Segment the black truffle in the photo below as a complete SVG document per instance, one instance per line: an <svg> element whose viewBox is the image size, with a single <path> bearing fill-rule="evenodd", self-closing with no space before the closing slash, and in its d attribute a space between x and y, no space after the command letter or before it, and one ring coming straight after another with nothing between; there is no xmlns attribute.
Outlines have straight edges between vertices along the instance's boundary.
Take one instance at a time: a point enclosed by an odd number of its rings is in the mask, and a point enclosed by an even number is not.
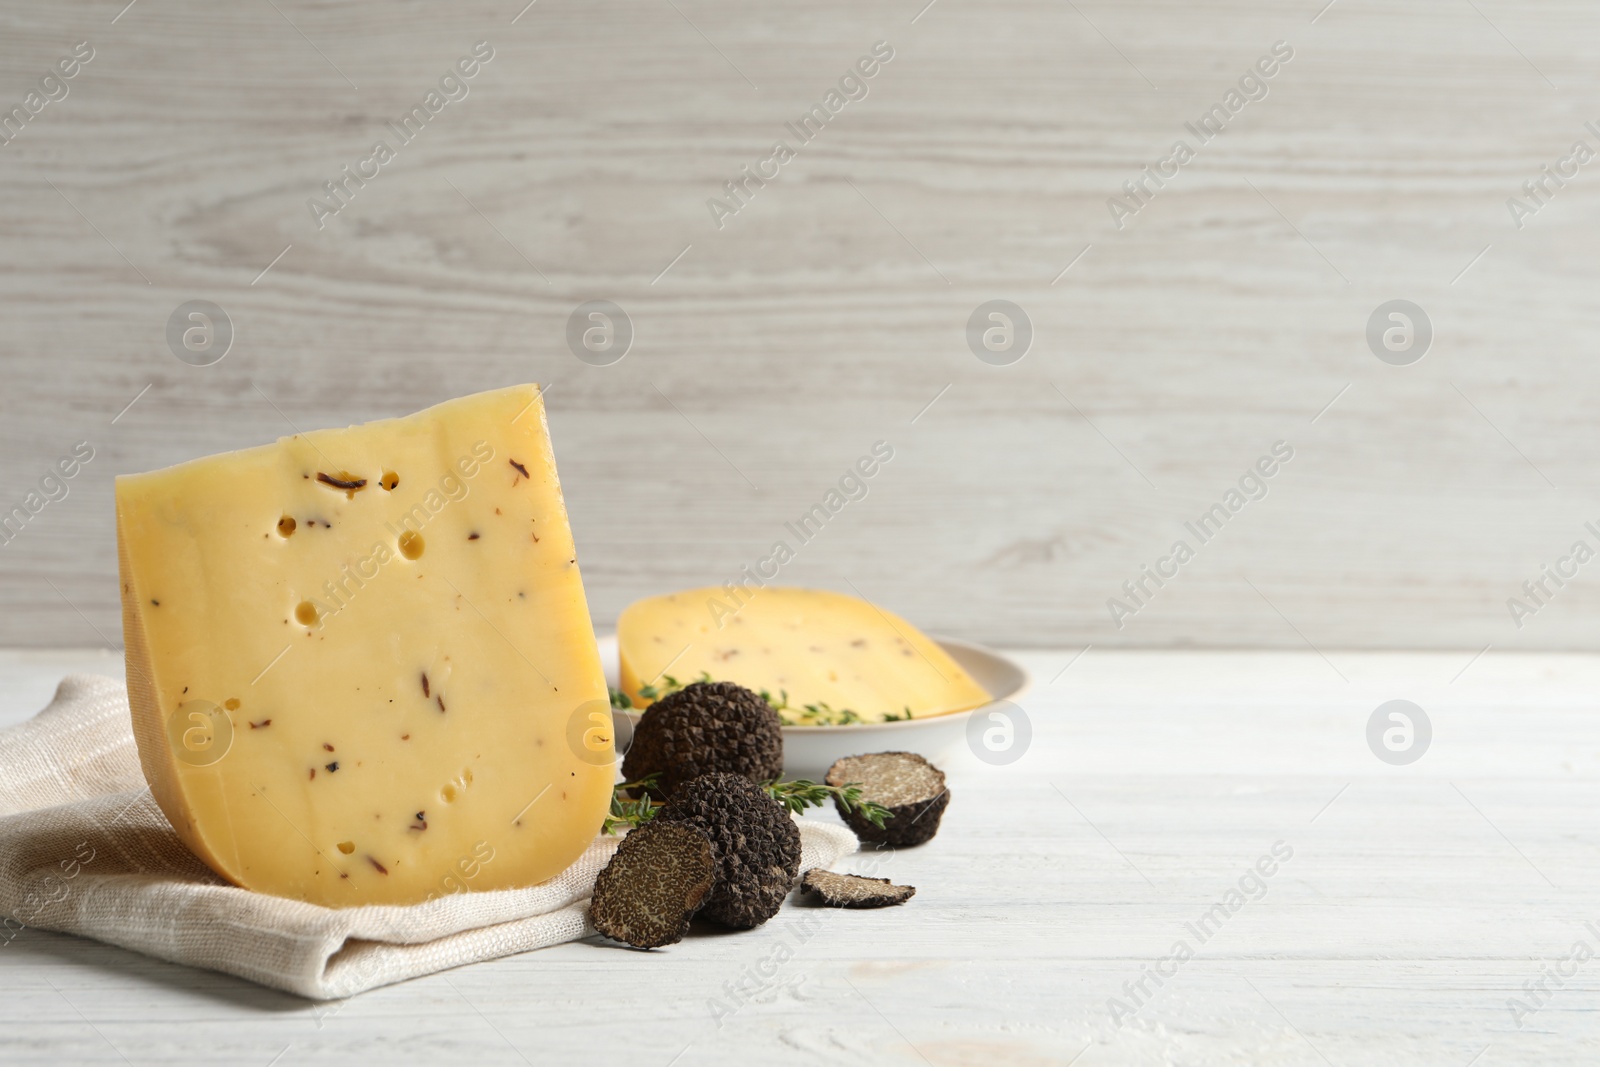
<svg viewBox="0 0 1600 1067"><path fill-rule="evenodd" d="M679 942L689 928L690 920L712 889L716 872L715 856L708 835L690 825L649 823L628 833L596 881L591 906L591 919L597 930L608 938L641 948L653 948Z"/></svg>
<svg viewBox="0 0 1600 1067"><path fill-rule="evenodd" d="M710 772L735 772L758 782L780 777L783 766L783 743L780 718L767 702L750 690L731 682L696 682L657 701L643 712L624 760L623 771L626 781L637 781L655 773L661 776L649 791L659 799L668 799L682 784Z"/></svg>
<svg viewBox="0 0 1600 1067"><path fill-rule="evenodd" d="M950 797L943 773L920 755L906 752L885 752L841 758L831 766L825 778L828 785L837 787L854 784L860 787L860 800L875 802L890 809L892 814L881 829L868 821L857 811L847 811L836 796L835 806L841 817L861 840L901 847L920 845L935 836Z"/></svg>
<svg viewBox="0 0 1600 1067"><path fill-rule="evenodd" d="M657 813L652 823L680 823L698 828L710 838L717 861L717 880L700 914L723 925L743 930L761 925L778 911L799 874L801 850L800 832L785 807L747 777L736 773L716 772L700 776L680 787Z"/></svg>
<svg viewBox="0 0 1600 1067"><path fill-rule="evenodd" d="M901 904L915 894L915 887L894 885L888 880L834 872L814 867L806 873L802 881L802 890L818 895L825 905L844 908L874 908Z"/></svg>

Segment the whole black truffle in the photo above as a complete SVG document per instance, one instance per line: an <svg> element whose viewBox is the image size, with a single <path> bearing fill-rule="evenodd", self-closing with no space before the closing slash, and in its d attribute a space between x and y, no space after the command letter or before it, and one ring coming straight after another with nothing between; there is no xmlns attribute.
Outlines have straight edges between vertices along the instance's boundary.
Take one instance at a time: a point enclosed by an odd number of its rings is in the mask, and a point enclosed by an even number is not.
<svg viewBox="0 0 1600 1067"><path fill-rule="evenodd" d="M650 823L629 833L597 878L591 904L591 919L597 930L608 938L642 948L660 947L680 941L688 929L692 915L700 908L715 881L716 870L715 856L708 836L690 825Z"/></svg>
<svg viewBox="0 0 1600 1067"><path fill-rule="evenodd" d="M915 887L894 885L889 880L834 872L819 868L814 868L806 872L801 885L805 892L817 895L828 906L859 909L898 905L915 894Z"/></svg>
<svg viewBox="0 0 1600 1067"><path fill-rule="evenodd" d="M848 810L835 798L836 810L861 840L901 847L919 845L934 837L950 797L943 772L919 755L906 752L885 752L841 758L831 766L825 778L828 785L838 787L852 784L860 786L860 798L888 807L892 814L882 829L867 821L858 811Z"/></svg>
<svg viewBox="0 0 1600 1067"><path fill-rule="evenodd" d="M799 874L801 847L800 832L785 807L742 774L716 772L700 776L680 787L656 814L654 823L680 823L699 829L710 838L717 861L717 879L700 915L729 927L746 930L761 925L779 910Z"/></svg>
<svg viewBox="0 0 1600 1067"><path fill-rule="evenodd" d="M662 799L669 798L681 785L701 775L714 772L738 773L758 782L777 778L783 771L783 743L780 718L767 702L751 690L730 682L696 682L657 701L642 713L622 767L626 781L636 781L658 773L657 785L647 791Z"/></svg>

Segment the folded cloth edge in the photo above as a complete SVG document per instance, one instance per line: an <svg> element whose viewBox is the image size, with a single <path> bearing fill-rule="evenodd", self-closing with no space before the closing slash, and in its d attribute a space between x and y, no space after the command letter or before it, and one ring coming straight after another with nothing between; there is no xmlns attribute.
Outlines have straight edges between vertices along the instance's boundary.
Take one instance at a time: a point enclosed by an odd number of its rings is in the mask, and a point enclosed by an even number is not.
<svg viewBox="0 0 1600 1067"><path fill-rule="evenodd" d="M60 685L50 705L31 720L0 733L0 834L0 949L27 926L85 936L169 961L219 971L312 999L333 999L452 967L574 940L593 932L586 913L593 882L621 838L600 835L572 866L544 884L530 888L453 894L421 905L335 909L256 893L226 884L187 851L143 785L123 687L112 679L70 675ZM857 850L858 842L846 827L819 820L796 818L802 837L802 870L830 866Z"/></svg>

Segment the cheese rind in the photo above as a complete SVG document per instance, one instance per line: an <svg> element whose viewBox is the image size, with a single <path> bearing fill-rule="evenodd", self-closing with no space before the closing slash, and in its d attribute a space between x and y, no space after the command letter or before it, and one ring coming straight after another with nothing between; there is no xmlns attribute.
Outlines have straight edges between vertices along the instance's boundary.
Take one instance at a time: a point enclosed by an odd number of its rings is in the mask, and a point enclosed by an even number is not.
<svg viewBox="0 0 1600 1067"><path fill-rule="evenodd" d="M726 589L711 587L644 599L631 604L618 619L620 686L637 708L652 702L639 691L668 675L686 683L707 675L788 698L780 712L789 725L838 722L846 708L865 723L904 717L907 708L915 719L969 710L987 703L991 696L940 646L902 618L857 597L821 590L767 586L730 595ZM806 713L805 705L827 706L833 714Z"/></svg>
<svg viewBox="0 0 1600 1067"><path fill-rule="evenodd" d="M117 519L129 696L142 766L156 800L190 849L221 876L242 887L333 907L420 902L446 893L534 885L564 870L593 840L608 808L614 775L607 696L537 387L520 386L453 400L405 418L284 438L277 443L117 479Z"/></svg>

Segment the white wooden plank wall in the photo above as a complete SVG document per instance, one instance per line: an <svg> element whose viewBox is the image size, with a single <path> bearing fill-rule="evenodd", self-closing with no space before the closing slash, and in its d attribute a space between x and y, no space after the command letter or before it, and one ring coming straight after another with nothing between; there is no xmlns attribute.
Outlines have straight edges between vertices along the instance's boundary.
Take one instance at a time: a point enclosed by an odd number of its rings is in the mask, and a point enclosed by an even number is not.
<svg viewBox="0 0 1600 1067"><path fill-rule="evenodd" d="M723 0L218 4L179 0L67 0L0 6L0 111L22 105L59 57L88 40L95 55L0 151L0 511L15 505L80 440L95 458L0 551L0 644L75 645L118 640L111 478L302 429L403 413L447 397L523 379L550 382L553 431L596 617L606 622L632 597L727 578L758 557L877 439L892 442L896 457L785 571L783 580L861 590L932 630L1014 645L1580 649L1600 635L1600 565L1581 571L1517 629L1505 602L1599 522L1592 430L1600 163L1578 169L1517 229L1506 201L1582 141L1600 151L1600 79L1591 58L1600 10L1579 0L1139 2L734 3ZM321 230L306 202L371 148L479 40L494 56ZM963 336L971 311L991 298L1020 304L1037 334L1025 359L1003 368L978 361ZM1363 336L1373 309L1400 297L1424 307L1436 333L1427 357L1408 367L1380 363ZM637 334L621 363L589 367L566 348L567 317L589 298L621 304ZM237 334L222 362L193 368L167 350L168 315L197 298L221 305ZM1183 528L1282 439L1295 456L1209 545ZM1185 131L1280 40L1294 55L1208 144ZM881 40L895 53L809 144L785 131ZM1105 602L1184 536L1198 551L1139 613L1113 626ZM1197 154L1118 230L1106 202L1182 136ZM797 154L718 230L706 202L783 136Z"/></svg>

